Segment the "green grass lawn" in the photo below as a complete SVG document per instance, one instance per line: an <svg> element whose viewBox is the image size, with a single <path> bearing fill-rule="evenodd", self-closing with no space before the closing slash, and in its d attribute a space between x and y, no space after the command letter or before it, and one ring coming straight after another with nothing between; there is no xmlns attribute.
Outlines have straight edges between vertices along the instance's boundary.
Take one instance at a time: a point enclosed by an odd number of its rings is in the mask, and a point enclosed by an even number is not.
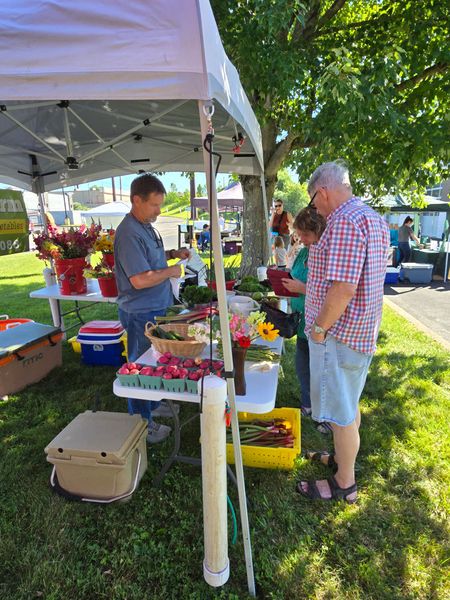
<svg viewBox="0 0 450 600"><path fill-rule="evenodd" d="M448 352L386 307L377 351L362 399L361 451L358 460L359 502L355 505L309 502L293 492L297 477L326 476L325 466L308 464L300 457L293 472L245 469L258 597L266 599L449 599L448 561L450 374ZM229 547L231 574L229 582L220 591L209 588L202 578L203 548L201 470L187 465L172 468L158 491L149 484L170 448L169 443L149 448L149 469L133 499L128 504L103 506L67 502L50 491L48 484L51 469L45 458L43 447L77 414L92 407L97 393L105 410L126 411L125 401L111 394L115 368L81 366L79 359L65 343L63 366L36 384L0 403L0 598L11 600L42 598L46 600L157 599L247 599L245 564L240 530L237 543ZM29 298L29 291L43 286L42 263L31 255L0 257L0 312L51 323L48 302ZM288 340L283 360L284 376L279 385L277 406L298 407L298 387L294 370L294 342ZM330 448L330 439L317 433L309 421L303 419L302 444L304 448ZM183 452L199 455L199 424L195 419L184 434ZM94 318L116 318L115 306L98 305L88 314ZM197 407L187 404L181 408L183 418L195 414ZM238 509L237 490L228 488L233 505Z"/></svg>

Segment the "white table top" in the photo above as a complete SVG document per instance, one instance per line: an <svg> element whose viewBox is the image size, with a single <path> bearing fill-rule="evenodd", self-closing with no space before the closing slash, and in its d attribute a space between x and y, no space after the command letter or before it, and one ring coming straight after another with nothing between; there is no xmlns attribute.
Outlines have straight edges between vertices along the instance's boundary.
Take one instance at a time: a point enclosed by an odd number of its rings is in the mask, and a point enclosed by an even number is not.
<svg viewBox="0 0 450 600"><path fill-rule="evenodd" d="M101 294L97 280L93 279L87 281L87 293L80 295L66 295L62 294L58 285L57 284L36 290L30 293L30 298L53 299L59 300L80 301L117 303L117 297L105 297Z"/></svg>
<svg viewBox="0 0 450 600"><path fill-rule="evenodd" d="M237 410L241 412L264 413L272 411L275 404L280 367L279 363L271 363L270 371L262 371L257 369L257 363L245 362L245 375L247 392L245 396L236 396ZM149 400L156 400L167 399L199 403L200 399L199 394L167 392L163 390L149 390L141 388L134 388L121 385L118 379L115 379L113 387L114 394L121 397ZM269 346L275 352L281 354L284 339L280 337L273 342L266 342L260 339L253 342ZM146 352L136 361L140 364L152 365L156 364L156 359L151 349ZM209 359L209 345L201 355ZM215 357L215 350L212 355Z"/></svg>

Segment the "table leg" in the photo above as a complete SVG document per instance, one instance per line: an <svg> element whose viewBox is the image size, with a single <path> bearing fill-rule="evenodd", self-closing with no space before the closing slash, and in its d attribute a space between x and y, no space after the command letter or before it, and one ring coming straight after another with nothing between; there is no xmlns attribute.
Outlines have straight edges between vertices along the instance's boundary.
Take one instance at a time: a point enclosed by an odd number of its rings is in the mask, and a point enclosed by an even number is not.
<svg viewBox="0 0 450 600"><path fill-rule="evenodd" d="M161 469L152 482L152 486L156 488L160 485L164 477L168 471L175 462L179 462L196 466L201 466L201 458L181 455L178 453L181 445L181 428L194 419L199 417L200 413L194 415L182 423L181 424L178 415L175 411L172 400L168 399L164 399L167 403L171 411L173 419L174 443L170 456L165 461ZM227 465L227 474L233 484L237 487L237 480L233 471L229 465Z"/></svg>
<svg viewBox="0 0 450 600"><path fill-rule="evenodd" d="M173 420L174 438L174 443L172 451L170 455L166 460L163 465L159 473L153 480L152 484L155 488L159 486L163 478L169 469L178 457L178 453L180 448L180 423L179 418L175 411L172 400L168 399L165 399L171 411Z"/></svg>

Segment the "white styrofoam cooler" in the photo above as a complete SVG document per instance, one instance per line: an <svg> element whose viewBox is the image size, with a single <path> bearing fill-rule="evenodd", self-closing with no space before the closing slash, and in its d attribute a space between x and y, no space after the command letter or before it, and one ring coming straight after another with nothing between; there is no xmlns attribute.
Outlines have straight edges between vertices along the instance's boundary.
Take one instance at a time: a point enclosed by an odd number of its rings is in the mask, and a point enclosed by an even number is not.
<svg viewBox="0 0 450 600"><path fill-rule="evenodd" d="M424 284L432 282L433 264L415 263L402 263L401 266L400 279L408 279L410 283Z"/></svg>

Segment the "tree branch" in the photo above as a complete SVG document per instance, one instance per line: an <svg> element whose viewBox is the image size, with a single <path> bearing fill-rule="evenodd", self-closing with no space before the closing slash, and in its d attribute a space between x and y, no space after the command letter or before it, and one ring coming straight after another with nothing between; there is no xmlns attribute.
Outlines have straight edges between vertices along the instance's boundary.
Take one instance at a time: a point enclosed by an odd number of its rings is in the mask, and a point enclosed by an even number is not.
<svg viewBox="0 0 450 600"><path fill-rule="evenodd" d="M293 42L296 43L302 38L307 41L313 34L318 21L320 12L321 4L321 0L313 0L311 3L311 8L305 20L304 28L298 20L294 31L292 37Z"/></svg>
<svg viewBox="0 0 450 600"><path fill-rule="evenodd" d="M394 86L397 91L402 91L412 87L419 83L423 80L431 77L437 74L444 73L448 71L450 67L449 63L439 62L432 66L427 68L422 72Z"/></svg>
<svg viewBox="0 0 450 600"><path fill-rule="evenodd" d="M334 18L334 17L343 7L346 1L347 0L334 0L333 4L330 7L319 20L317 26L318 31L321 27Z"/></svg>
<svg viewBox="0 0 450 600"><path fill-rule="evenodd" d="M269 157L265 166L265 172L266 176L276 175L281 166L288 155L292 147L292 145L297 138L299 134L288 133L286 137L282 140L276 144L275 150L270 157Z"/></svg>

